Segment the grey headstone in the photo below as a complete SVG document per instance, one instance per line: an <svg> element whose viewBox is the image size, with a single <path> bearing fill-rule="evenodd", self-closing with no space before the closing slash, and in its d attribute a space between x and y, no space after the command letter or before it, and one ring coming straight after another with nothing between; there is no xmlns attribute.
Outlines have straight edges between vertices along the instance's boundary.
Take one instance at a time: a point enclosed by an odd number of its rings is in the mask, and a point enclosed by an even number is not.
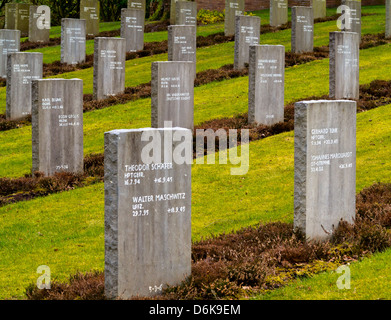
<svg viewBox="0 0 391 320"><path fill-rule="evenodd" d="M235 35L235 24L236 22L235 17L238 15L244 15L245 11L245 4L244 0L225 0L225 36L231 36Z"/></svg>
<svg viewBox="0 0 391 320"><path fill-rule="evenodd" d="M83 172L83 81L79 79L45 79L43 80L32 80L32 157L33 161L32 172L43 172L46 176L50 176L57 172L70 172L79 173Z"/></svg>
<svg viewBox="0 0 391 320"><path fill-rule="evenodd" d="M126 40L122 38L100 37L95 38L94 55L94 78L93 91L94 99L98 100L124 92L125 88L125 71L126 49Z"/></svg>
<svg viewBox="0 0 391 320"><path fill-rule="evenodd" d="M390 38L391 36L391 0L387 0L385 1L386 11L386 21L385 36L386 38Z"/></svg>
<svg viewBox="0 0 391 320"><path fill-rule="evenodd" d="M234 69L241 69L245 68L245 65L249 63L249 47L252 45L258 45L260 41L260 35L261 21L259 17L255 16L250 16L238 15L235 17L236 23L235 44L234 63Z"/></svg>
<svg viewBox="0 0 391 320"><path fill-rule="evenodd" d="M174 127L181 127L189 129L193 129L194 125L194 71L193 62L152 62L152 69L151 94L151 120L153 128L159 128L164 127L164 121L171 121Z"/></svg>
<svg viewBox="0 0 391 320"><path fill-rule="evenodd" d="M42 79L43 73L43 53L35 53L17 52L8 54L7 65L7 80L6 103L6 117L10 120L17 120L26 117L27 115L31 115L32 105L31 82L33 80Z"/></svg>
<svg viewBox="0 0 391 320"><path fill-rule="evenodd" d="M196 26L176 25L168 27L168 61L189 61L194 62L193 67L194 76L196 73Z"/></svg>
<svg viewBox="0 0 391 320"><path fill-rule="evenodd" d="M93 36L97 36L99 34L99 30L100 8L100 2L97 0L81 0L80 3L80 19L86 20L86 31L87 35Z"/></svg>
<svg viewBox="0 0 391 320"><path fill-rule="evenodd" d="M66 18L61 20L61 62L69 64L76 64L85 62L86 58L86 21L77 19L70 19Z"/></svg>
<svg viewBox="0 0 391 320"><path fill-rule="evenodd" d="M191 131L182 128L156 129L149 128L136 130L116 130L105 133L105 294L108 299L120 298L129 299L135 296L153 296L160 293L167 285L178 285L191 274L191 165L186 163L180 164L164 157L173 157L173 153L181 142L173 142L173 138L165 142L167 135L191 136ZM147 145L152 143L163 150L165 155L159 155L150 163L146 163L142 155ZM145 141L145 133L148 140L152 137L153 142Z"/></svg>
<svg viewBox="0 0 391 320"><path fill-rule="evenodd" d="M50 7L46 6L30 6L30 14L29 41L34 42L49 42L50 38L51 18L51 12Z"/></svg>
<svg viewBox="0 0 391 320"><path fill-rule="evenodd" d="M146 0L128 0L127 8L130 9L139 9L144 11L145 14L146 8Z"/></svg>
<svg viewBox="0 0 391 320"><path fill-rule="evenodd" d="M345 27L341 31L355 32L359 34L360 40L361 42L361 1L347 0L342 0L342 5L347 5L350 9L350 28L348 28L348 26L345 22Z"/></svg>
<svg viewBox="0 0 391 320"><path fill-rule="evenodd" d="M16 29L16 18L17 4L15 3L6 3L5 6L5 29L14 30Z"/></svg>
<svg viewBox="0 0 391 320"><path fill-rule="evenodd" d="M314 26L314 22L313 11L312 7L292 7L292 25L291 34L292 32L291 41L291 51L294 53L313 52Z"/></svg>
<svg viewBox="0 0 391 320"><path fill-rule="evenodd" d="M134 52L138 51L143 50L144 46L144 32L145 14L143 10L137 9L121 9L121 38L124 38L126 41L126 52Z"/></svg>
<svg viewBox="0 0 391 320"><path fill-rule="evenodd" d="M329 44L330 50L330 66L329 70L330 74L329 79L329 97L335 99L359 99L359 46L360 38L357 33L347 32L331 32Z"/></svg>
<svg viewBox="0 0 391 320"><path fill-rule="evenodd" d="M192 25L196 26L197 24L197 3L192 1L180 1L176 3L176 17L175 24L178 25Z"/></svg>
<svg viewBox="0 0 391 320"><path fill-rule="evenodd" d="M284 90L285 68L285 47L281 45L257 45L255 46L250 46L249 81L249 104L248 117L249 123L257 123L269 126L284 121Z"/></svg>
<svg viewBox="0 0 391 320"><path fill-rule="evenodd" d="M21 32L21 36L23 37L28 36L29 32L29 26L30 8L29 10L30 4L19 3L16 7L16 20L15 29L20 30Z"/></svg>
<svg viewBox="0 0 391 320"><path fill-rule="evenodd" d="M356 102L343 100L303 101L295 104L295 174L294 201L294 228L302 231L308 239L325 240L329 238L342 219L352 224L355 214L356 172Z"/></svg>
<svg viewBox="0 0 391 320"><path fill-rule="evenodd" d="M310 6L313 8L314 12L314 19L323 18L324 18L327 16L326 5L326 0L310 0Z"/></svg>
<svg viewBox="0 0 391 320"><path fill-rule="evenodd" d="M6 78L7 74L7 57L8 53L11 53L20 51L20 42L21 32L18 30L11 30L1 29L0 32L0 77Z"/></svg>
<svg viewBox="0 0 391 320"><path fill-rule="evenodd" d="M288 0L270 0L270 26L275 27L277 27L287 23L288 21Z"/></svg>

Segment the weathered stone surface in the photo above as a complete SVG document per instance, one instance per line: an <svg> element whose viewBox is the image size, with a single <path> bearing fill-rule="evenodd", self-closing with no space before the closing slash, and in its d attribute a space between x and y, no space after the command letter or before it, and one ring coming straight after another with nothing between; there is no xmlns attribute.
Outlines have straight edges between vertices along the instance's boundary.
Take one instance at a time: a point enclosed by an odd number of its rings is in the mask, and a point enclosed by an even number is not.
<svg viewBox="0 0 391 320"><path fill-rule="evenodd" d="M313 52L314 27L314 20L313 11L312 7L292 7L292 12L291 47L291 51L294 53Z"/></svg>
<svg viewBox="0 0 391 320"><path fill-rule="evenodd" d="M390 38L391 36L391 0L387 0L385 1L386 11L386 19L385 36L386 38Z"/></svg>
<svg viewBox="0 0 391 320"><path fill-rule="evenodd" d="M326 17L327 13L326 12L326 0L310 0L310 5L313 9L314 13L313 12L314 18L315 19L322 18Z"/></svg>
<svg viewBox="0 0 391 320"><path fill-rule="evenodd" d="M189 25L196 26L197 24L197 3L192 1L178 1L176 4L176 15L175 24L178 25Z"/></svg>
<svg viewBox="0 0 391 320"><path fill-rule="evenodd" d="M30 14L29 10L30 4L18 3L16 7L16 16L15 29L21 31L21 36L23 37L28 36L29 32L29 18Z"/></svg>
<svg viewBox="0 0 391 320"><path fill-rule="evenodd" d="M10 120L17 120L26 117L27 115L31 115L32 104L31 81L34 80L41 79L43 75L43 53L35 53L17 52L15 53L9 53L7 61L7 81L6 104L6 117Z"/></svg>
<svg viewBox="0 0 391 320"><path fill-rule="evenodd" d="M277 27L281 25L286 24L288 21L288 0L270 0L270 25L273 27Z"/></svg>
<svg viewBox="0 0 391 320"><path fill-rule="evenodd" d="M329 238L341 219L352 223L355 216L356 170L356 102L343 100L302 101L295 104L295 155L294 228L302 231L308 239L325 240Z"/></svg>
<svg viewBox="0 0 391 320"><path fill-rule="evenodd" d="M329 91L330 98L341 99L359 99L359 46L360 38L357 33L347 32L330 32L330 66L329 70L330 74L329 79Z"/></svg>
<svg viewBox="0 0 391 320"><path fill-rule="evenodd" d="M50 35L51 21L51 9L47 6L30 6L30 16L29 37L29 41L34 42L49 42Z"/></svg>
<svg viewBox="0 0 391 320"><path fill-rule="evenodd" d="M4 29L0 30L0 77L6 78L7 74L7 57L8 53L11 53L20 51L20 42L21 32L18 30L11 30Z"/></svg>
<svg viewBox="0 0 391 320"><path fill-rule="evenodd" d="M350 9L350 29L348 26L349 24L345 24L341 31L355 32L359 34L360 40L361 42L361 1L349 0L342 0L342 5L347 5Z"/></svg>
<svg viewBox="0 0 391 320"><path fill-rule="evenodd" d="M249 81L249 106L248 115L249 123L257 123L269 126L284 121L284 90L285 68L285 47L281 45L257 45L255 46L250 46Z"/></svg>
<svg viewBox="0 0 391 320"><path fill-rule="evenodd" d="M170 7L170 23L171 25L175 25L176 23L176 3L179 1L185 1L183 0L171 0Z"/></svg>
<svg viewBox="0 0 391 320"><path fill-rule="evenodd" d="M86 20L86 34L88 35L95 36L99 34L99 30L100 8L100 2L97 0L81 0L80 3L80 19Z"/></svg>
<svg viewBox="0 0 391 320"><path fill-rule="evenodd" d="M57 172L83 172L83 81L79 79L44 79L44 80L32 80L32 154L33 164L32 168L33 172L43 172L46 176L50 176Z"/></svg>
<svg viewBox="0 0 391 320"><path fill-rule="evenodd" d="M5 29L14 30L16 29L16 18L17 4L15 3L6 3L5 6Z"/></svg>
<svg viewBox="0 0 391 320"><path fill-rule="evenodd" d="M174 127L180 127L189 129L193 129L194 125L193 121L194 117L194 71L193 62L178 62L152 62L152 69L151 94L151 120L153 128L163 128L165 121L171 121Z"/></svg>
<svg viewBox="0 0 391 320"><path fill-rule="evenodd" d="M126 40L122 38L99 37L95 38L94 57L94 80L93 91L94 99L98 100L124 92L125 88L125 71L126 49Z"/></svg>
<svg viewBox="0 0 391 320"><path fill-rule="evenodd" d="M110 299L120 298L128 299L137 295L146 296L153 296L160 293L167 285L177 285L191 274L191 164L173 161L175 151L182 142L173 142L172 136L186 137L191 151L191 131L182 128L162 129L148 129L134 130L116 130L105 133L105 296ZM147 162L142 155L151 144L165 151L157 155L153 152L155 159Z"/></svg>
<svg viewBox="0 0 391 320"><path fill-rule="evenodd" d="M144 11L145 14L146 6L146 0L128 0L127 8L130 9L139 9Z"/></svg>
<svg viewBox="0 0 391 320"><path fill-rule="evenodd" d="M230 36L235 35L235 30L236 32L235 25L236 22L235 17L238 15L244 15L245 9L245 4L244 0L226 0L225 3L225 36Z"/></svg>
<svg viewBox="0 0 391 320"><path fill-rule="evenodd" d="M235 42L234 65L234 69L241 69L245 68L245 65L249 63L249 47L252 45L258 45L260 41L260 34L261 22L259 17L255 16L248 16L238 15L235 17L236 23Z"/></svg>
<svg viewBox="0 0 391 320"><path fill-rule="evenodd" d="M176 25L168 27L168 61L189 61L194 62L193 67L194 76L196 73L196 26Z"/></svg>
<svg viewBox="0 0 391 320"><path fill-rule="evenodd" d="M137 9L121 9L121 38L124 38L126 41L126 52L134 52L138 51L143 50L144 46L144 35L145 13L143 10Z"/></svg>
<svg viewBox="0 0 391 320"><path fill-rule="evenodd" d="M86 58L86 21L77 19L67 19L61 19L61 62L69 64L76 64L85 62Z"/></svg>

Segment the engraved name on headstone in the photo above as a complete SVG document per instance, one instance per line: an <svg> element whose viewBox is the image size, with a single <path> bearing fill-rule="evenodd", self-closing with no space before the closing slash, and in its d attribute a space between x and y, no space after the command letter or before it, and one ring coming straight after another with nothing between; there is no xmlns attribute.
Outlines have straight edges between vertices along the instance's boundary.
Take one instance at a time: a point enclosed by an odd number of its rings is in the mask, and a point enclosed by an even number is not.
<svg viewBox="0 0 391 320"><path fill-rule="evenodd" d="M97 0L81 0L80 3L80 19L86 20L86 34L92 36L96 36L99 34L99 30L100 8L100 2Z"/></svg>
<svg viewBox="0 0 391 320"><path fill-rule="evenodd" d="M288 21L288 0L270 0L270 26L275 27L277 27L286 24Z"/></svg>
<svg viewBox="0 0 391 320"><path fill-rule="evenodd" d="M138 51L143 50L144 46L144 31L145 15L143 10L137 9L121 9L121 38L124 38L126 41L126 52L134 52Z"/></svg>
<svg viewBox="0 0 391 320"><path fill-rule="evenodd" d="M292 27L291 34L292 32L291 41L291 51L294 53L313 52L314 26L313 10L312 7L292 7Z"/></svg>
<svg viewBox="0 0 391 320"><path fill-rule="evenodd" d="M176 4L176 25L192 25L196 26L197 24L197 3L194 1L178 1Z"/></svg>
<svg viewBox="0 0 391 320"><path fill-rule="evenodd" d="M19 52L20 50L20 42L21 32L18 30L13 30L1 29L0 32L0 77L6 78L7 74L7 57L8 53Z"/></svg>
<svg viewBox="0 0 391 320"><path fill-rule="evenodd" d="M29 37L29 41L34 42L49 42L50 38L51 18L51 12L50 7L46 6L30 6L30 14Z"/></svg>
<svg viewBox="0 0 391 320"><path fill-rule="evenodd" d="M130 9L139 9L144 11L145 14L146 6L146 0L128 0L127 8Z"/></svg>
<svg viewBox="0 0 391 320"><path fill-rule="evenodd" d="M361 42L361 1L349 0L342 0L342 5L344 5L350 8L350 10L349 23L345 23L344 26L341 31L355 32L359 34L360 40Z"/></svg>
<svg viewBox="0 0 391 320"><path fill-rule="evenodd" d="M69 64L76 64L85 62L86 58L86 20L72 19L67 18L61 20L61 62Z"/></svg>
<svg viewBox="0 0 391 320"><path fill-rule="evenodd" d="M236 22L235 17L238 15L244 15L245 11L245 4L244 0L225 0L225 36L231 36L235 35L235 24Z"/></svg>

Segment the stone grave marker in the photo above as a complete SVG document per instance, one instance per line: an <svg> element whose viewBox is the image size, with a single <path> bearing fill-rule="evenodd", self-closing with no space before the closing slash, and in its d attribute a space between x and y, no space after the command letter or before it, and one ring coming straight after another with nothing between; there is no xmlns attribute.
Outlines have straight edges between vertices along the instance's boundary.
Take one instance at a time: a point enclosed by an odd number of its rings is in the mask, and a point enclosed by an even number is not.
<svg viewBox="0 0 391 320"><path fill-rule="evenodd" d="M126 40L122 38L99 37L95 38L94 57L94 78L93 91L94 99L98 100L124 92L125 88L125 71L126 49Z"/></svg>
<svg viewBox="0 0 391 320"><path fill-rule="evenodd" d="M146 8L146 0L128 0L127 7L129 9L139 9L144 11L144 15L145 14Z"/></svg>
<svg viewBox="0 0 391 320"><path fill-rule="evenodd" d="M8 54L7 65L7 78L6 101L6 116L8 120L17 120L25 117L31 115L32 105L31 82L33 80L42 79L43 73L43 53L38 53L17 52Z"/></svg>
<svg viewBox="0 0 391 320"><path fill-rule="evenodd" d="M61 20L61 63L73 64L72 65L85 62L86 58L86 20L72 19L67 18Z"/></svg>
<svg viewBox="0 0 391 320"><path fill-rule="evenodd" d="M18 30L14 30L0 29L0 77L6 78L7 74L7 57L8 53L19 52L20 50L20 42L21 32Z"/></svg>
<svg viewBox="0 0 391 320"><path fill-rule="evenodd" d="M138 51L143 50L144 46L144 32L145 14L143 10L137 9L121 9L121 38L124 38L126 41L126 52L134 52Z"/></svg>
<svg viewBox="0 0 391 320"><path fill-rule="evenodd" d="M97 36L99 33L100 6L100 2L97 0L81 0L80 3L80 19L86 20L86 34L90 36Z"/></svg>
<svg viewBox="0 0 391 320"><path fill-rule="evenodd" d="M249 71L249 104L248 117L249 123L257 123L270 126L277 123L284 121L284 90L285 68L285 47L281 45L256 45L250 46Z"/></svg>
<svg viewBox="0 0 391 320"><path fill-rule="evenodd" d="M327 16L326 7L326 0L311 0L310 2L310 6L314 9L313 10L314 19L323 18Z"/></svg>
<svg viewBox="0 0 391 320"><path fill-rule="evenodd" d="M313 11L312 7L292 7L292 13L291 46L291 51L294 53L313 52L314 28L314 22Z"/></svg>
<svg viewBox="0 0 391 320"><path fill-rule="evenodd" d="M129 299L137 295L150 297L159 294L168 285L178 285L191 274L191 163L175 161L175 151L189 148L191 154L192 131L181 128L147 129L117 130L105 132L105 294L108 299L124 298ZM146 150L153 148L153 159L146 159ZM175 142L173 137L185 138L185 142ZM157 148L164 150L164 152L156 152ZM152 142L147 141L152 138Z"/></svg>
<svg viewBox="0 0 391 320"><path fill-rule="evenodd" d="M152 62L152 69L151 94L151 122L153 128L159 128L164 127L164 121L171 121L174 127L181 127L193 130L194 124L194 77L195 79L193 62L181 62L175 61L173 62Z"/></svg>
<svg viewBox="0 0 391 320"><path fill-rule="evenodd" d="M391 36L391 0L387 0L385 1L386 11L386 19L385 36L386 38L390 38Z"/></svg>
<svg viewBox="0 0 391 320"><path fill-rule="evenodd" d="M288 21L288 0L270 0L270 26L275 27L277 27L286 24Z"/></svg>
<svg viewBox="0 0 391 320"><path fill-rule="evenodd" d="M244 15L245 11L245 4L244 0L225 0L225 36L231 36L235 35L235 24L236 22L235 17L238 15Z"/></svg>
<svg viewBox="0 0 391 320"><path fill-rule="evenodd" d="M245 65L249 63L249 47L252 45L258 45L260 41L260 34L261 22L259 17L255 16L250 16L238 15L235 17L236 21L235 46L234 63L234 69L241 69L245 68Z"/></svg>
<svg viewBox="0 0 391 320"><path fill-rule="evenodd" d="M357 33L349 32L330 32L330 50L329 87L330 93L329 91L330 98L337 99L359 99L359 46L360 38Z"/></svg>
<svg viewBox="0 0 391 320"><path fill-rule="evenodd" d="M70 172L79 173L83 172L83 81L79 79L42 79L42 80L32 80L32 156L33 164L32 168L33 172L42 172L47 176L51 176L57 172Z"/></svg>
<svg viewBox="0 0 391 320"><path fill-rule="evenodd" d="M195 76L196 74L196 26L184 25L175 25L168 27L168 61L189 61L193 62L193 70Z"/></svg>
<svg viewBox="0 0 391 320"><path fill-rule="evenodd" d="M50 38L51 18L51 12L50 7L46 6L35 6L31 5L30 8L30 16L29 37L29 41L34 42L49 42Z"/></svg>
<svg viewBox="0 0 391 320"><path fill-rule="evenodd" d="M345 23L344 26L341 31L355 32L359 34L360 40L361 42L361 1L347 0L342 0L342 5L348 6L350 9L350 17L349 19L350 23Z"/></svg>
<svg viewBox="0 0 391 320"><path fill-rule="evenodd" d="M4 27L5 29L14 30L16 29L16 20L17 4L15 3L6 3L5 6L5 25Z"/></svg>
<svg viewBox="0 0 391 320"><path fill-rule="evenodd" d="M308 239L323 240L329 239L333 231L342 219L352 224L355 214L356 176L356 102L345 100L320 100L318 101L303 101L295 104L295 172L294 203L294 227L304 233Z"/></svg>
<svg viewBox="0 0 391 320"><path fill-rule="evenodd" d="M29 26L30 8L29 10L30 4L18 3L16 7L16 16L15 29L20 30L21 32L21 36L26 38L29 34Z"/></svg>
<svg viewBox="0 0 391 320"><path fill-rule="evenodd" d="M197 24L197 3L193 1L178 1L176 4L176 15L175 24L178 25L189 25L196 26Z"/></svg>

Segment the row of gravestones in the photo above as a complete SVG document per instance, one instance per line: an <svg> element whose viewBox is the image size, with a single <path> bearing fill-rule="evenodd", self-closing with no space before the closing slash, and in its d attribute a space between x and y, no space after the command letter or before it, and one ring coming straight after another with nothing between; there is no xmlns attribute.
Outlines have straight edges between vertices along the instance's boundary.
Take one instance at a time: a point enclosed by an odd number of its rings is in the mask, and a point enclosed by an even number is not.
<svg viewBox="0 0 391 320"><path fill-rule="evenodd" d="M116 130L105 133L105 290L108 298L155 295L167 285L175 285L191 274L191 163L179 157L185 149L192 155L192 131L193 127L195 62L170 61L152 63L152 104L151 128L134 130ZM323 239L329 236L341 218L351 222L355 213L356 103L347 100L305 101L295 104L295 227L314 239ZM28 53L15 53L8 56L7 96L22 83L31 83L33 171L40 171L49 176L58 171L79 172L83 170L83 81L78 79L35 79L42 76L42 66L17 58ZM249 72L249 121L270 124L283 121L284 96L284 46L242 45L248 50ZM357 33L337 32L330 34L330 96L339 99L358 98L358 53L359 37ZM94 88L107 85L114 91L119 88L123 90L125 54L125 39L95 38ZM189 50L180 26L172 26L169 32L172 43L177 43L181 53ZM240 30L250 30L246 24L248 17L238 16L237 21L236 53L240 51ZM42 62L42 54L33 54L28 56ZM196 40L193 26L188 39ZM252 31L255 37L261 32L255 27ZM15 75L20 73L26 73L22 78ZM195 44L190 53L195 54Z"/></svg>

